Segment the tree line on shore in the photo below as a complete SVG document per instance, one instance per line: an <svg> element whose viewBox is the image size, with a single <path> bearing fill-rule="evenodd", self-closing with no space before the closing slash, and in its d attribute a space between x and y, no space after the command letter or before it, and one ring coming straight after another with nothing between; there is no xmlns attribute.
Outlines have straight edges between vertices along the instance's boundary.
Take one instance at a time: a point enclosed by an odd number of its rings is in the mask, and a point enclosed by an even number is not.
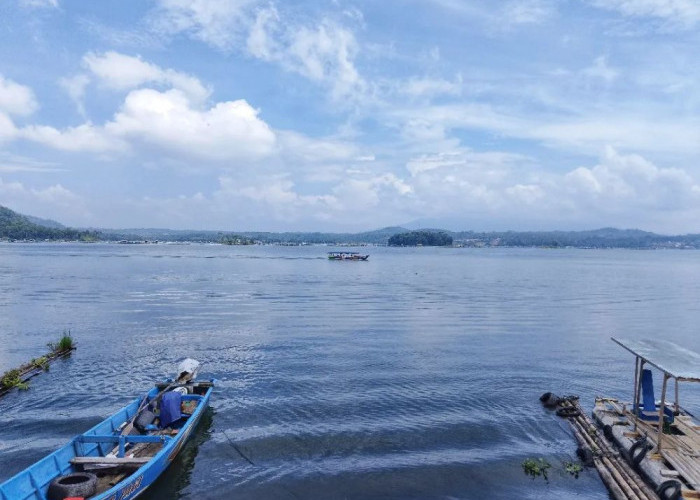
<svg viewBox="0 0 700 500"><path fill-rule="evenodd" d="M472 247L625 248L645 249L672 248L700 249L700 234L666 236L634 229L623 230L612 228L606 228L587 231L541 231L519 232L513 231L495 232L453 231L437 229L424 229L413 231L400 227L390 227L359 233L291 232L278 233L266 232L230 232L199 230L139 229L112 230L108 229L77 229L65 227L55 222L38 219L20 214L0 205L0 240L9 241L17 240L82 241L117 241L138 242L151 241L219 243L233 245L268 244L295 245L314 244L347 245L389 245L406 246L429 245Z"/></svg>

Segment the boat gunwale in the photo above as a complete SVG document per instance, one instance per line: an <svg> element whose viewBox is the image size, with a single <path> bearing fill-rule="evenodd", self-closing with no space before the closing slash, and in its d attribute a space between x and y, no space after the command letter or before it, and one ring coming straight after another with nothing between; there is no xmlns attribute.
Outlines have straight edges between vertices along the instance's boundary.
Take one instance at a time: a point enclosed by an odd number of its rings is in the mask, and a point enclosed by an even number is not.
<svg viewBox="0 0 700 500"><path fill-rule="evenodd" d="M95 446L79 455L77 447L82 445L81 439L85 437L103 436L102 432L105 426L111 426L113 434L118 432L120 426L134 416L143 398L138 397L86 431L75 436L62 446L23 469L0 484L0 500L47 500L48 485L56 478L77 471L76 467L63 457L71 454L73 459L82 456L99 456L99 443L94 443ZM120 496L120 500L133 499L148 487L164 470L175 457L198 423L208 404L215 380L211 378L212 385L206 388L205 394L193 394L199 401L195 410L187 419L177 434L164 441L162 448L144 464L109 489L91 496L88 500L106 500L111 498L136 480L139 476L144 475L167 455L167 461L154 476L130 493ZM32 486L22 498L12 498L8 496L10 492L5 490L6 486L16 481L21 481ZM46 480L37 478L36 470L44 467L51 463L54 473ZM154 387L148 392L146 397L152 397L158 394L158 389ZM118 423L113 422L115 418L123 413L124 417L119 419ZM177 447L177 453L170 455Z"/></svg>

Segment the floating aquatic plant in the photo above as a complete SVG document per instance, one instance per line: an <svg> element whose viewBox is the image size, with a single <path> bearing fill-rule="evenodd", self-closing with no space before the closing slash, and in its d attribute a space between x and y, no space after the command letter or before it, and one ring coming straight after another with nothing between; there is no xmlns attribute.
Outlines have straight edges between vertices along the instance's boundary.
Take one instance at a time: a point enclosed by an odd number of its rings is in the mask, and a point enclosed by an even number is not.
<svg viewBox="0 0 700 500"><path fill-rule="evenodd" d="M0 385L3 389L7 389L16 388L22 390L26 390L29 386L26 382L22 382L19 369L14 369L6 372L3 375L0 379Z"/></svg>
<svg viewBox="0 0 700 500"><path fill-rule="evenodd" d="M542 476L548 482L547 470L551 468L551 464L543 458L536 459L528 458L521 463L522 467L525 474L531 476L533 480L535 477Z"/></svg>
<svg viewBox="0 0 700 500"><path fill-rule="evenodd" d="M42 356L42 357L30 360L30 365L35 368L45 370L43 371L48 371L49 369L49 362L46 356Z"/></svg>
<svg viewBox="0 0 700 500"><path fill-rule="evenodd" d="M580 463L574 462L566 462L565 461L564 466L565 471L575 477L573 478L578 478L583 469L583 467Z"/></svg>
<svg viewBox="0 0 700 500"><path fill-rule="evenodd" d="M64 331L63 335L59 341L55 343L49 342L47 345L51 351L56 352L60 352L73 349L74 347L74 342L69 329Z"/></svg>

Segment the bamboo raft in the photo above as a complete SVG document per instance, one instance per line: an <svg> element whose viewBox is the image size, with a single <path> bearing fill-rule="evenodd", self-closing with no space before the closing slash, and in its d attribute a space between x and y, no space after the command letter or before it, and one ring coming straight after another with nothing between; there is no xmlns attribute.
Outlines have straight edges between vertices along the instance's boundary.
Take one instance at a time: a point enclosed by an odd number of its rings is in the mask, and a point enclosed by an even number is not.
<svg viewBox="0 0 700 500"><path fill-rule="evenodd" d="M630 410L631 404L608 398L597 398L593 414L596 421L602 428L609 426L607 431L615 445L629 455L629 459L633 461L639 456L632 448L639 439L646 439L650 453L641 460L637 459L639 469L650 482L658 486L669 480L677 480L682 484L681 497L685 499L700 499L700 426L695 425L690 416L678 415L663 434L662 445L659 450L658 423L638 419Z"/></svg>
<svg viewBox="0 0 700 500"><path fill-rule="evenodd" d="M634 394L633 402L623 403L613 398L596 398L592 415L596 425L582 412L576 397L558 398L550 393L545 394L539 399L548 407L558 407L557 415L569 418L573 432L580 446L579 455L595 466L615 500L663 500L700 499L700 427L689 413L679 405L679 382L700 382L700 355L670 342L658 340L613 340L635 356ZM653 373L650 366L662 373L661 398L658 402L654 396ZM667 401L669 381L675 382L675 402Z"/></svg>
<svg viewBox="0 0 700 500"><path fill-rule="evenodd" d="M584 463L595 467L601 478L615 500L656 500L660 498L635 470L630 465L610 441L600 431L585 414L578 403L578 398L568 398L560 399L558 406L557 414L568 419L573 433L579 445L578 453Z"/></svg>
<svg viewBox="0 0 700 500"><path fill-rule="evenodd" d="M45 363L39 364L32 362L24 364L17 369L19 373L19 379L21 383L25 383L39 374L47 370L50 363L69 356L75 348L74 346L69 348L60 350L55 350L42 357ZM15 388L13 386L7 387L0 385L0 398Z"/></svg>

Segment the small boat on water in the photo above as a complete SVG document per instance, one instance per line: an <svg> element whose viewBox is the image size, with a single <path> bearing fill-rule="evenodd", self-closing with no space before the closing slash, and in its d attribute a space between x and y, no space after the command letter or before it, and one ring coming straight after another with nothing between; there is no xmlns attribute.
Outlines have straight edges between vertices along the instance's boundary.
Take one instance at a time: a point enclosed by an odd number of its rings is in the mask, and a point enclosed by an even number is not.
<svg viewBox="0 0 700 500"><path fill-rule="evenodd" d="M62 500L66 499L103 500L130 500L137 497L156 480L178 454L200 421L208 404L215 380L194 382L200 366L198 362L188 358L179 364L176 379L157 384L145 396L136 399L113 415L86 432L77 436L64 446L17 474L0 485L0 500Z"/></svg>
<svg viewBox="0 0 700 500"><path fill-rule="evenodd" d="M328 260L366 261L370 255L367 254L361 254L358 252L328 252Z"/></svg>
<svg viewBox="0 0 700 500"><path fill-rule="evenodd" d="M627 402L612 398L596 398L593 418L603 431L605 438L616 446L627 460L648 482L661 500L700 499L700 425L691 414L679 405L679 382L700 382L700 354L664 340L623 340L611 339L635 356L635 369L633 399ZM661 376L661 400L656 400L654 395L653 372ZM673 402L669 401L669 380L674 381Z"/></svg>

